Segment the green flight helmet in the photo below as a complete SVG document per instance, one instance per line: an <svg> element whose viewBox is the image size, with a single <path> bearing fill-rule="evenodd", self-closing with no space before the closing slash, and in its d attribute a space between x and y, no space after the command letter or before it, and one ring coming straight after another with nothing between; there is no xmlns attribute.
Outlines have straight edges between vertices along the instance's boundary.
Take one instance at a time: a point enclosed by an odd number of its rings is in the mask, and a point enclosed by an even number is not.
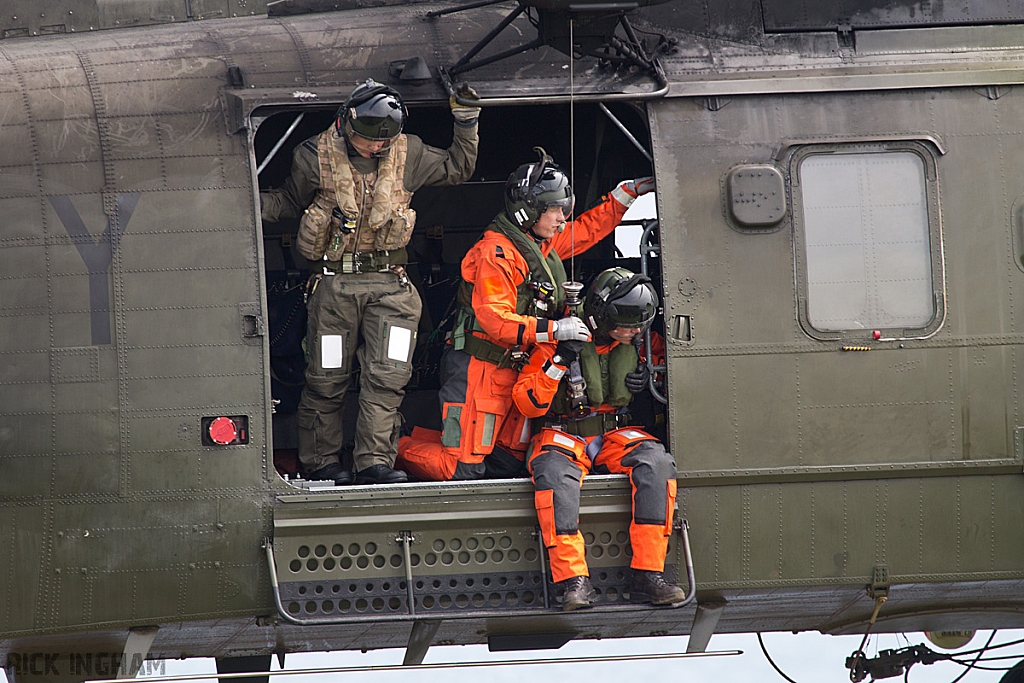
<svg viewBox="0 0 1024 683"><path fill-rule="evenodd" d="M623 267L615 267L600 272L589 287L584 301L583 316L585 321L597 337L609 337L609 333L617 327L628 328L639 328L642 333L650 326L658 309L659 301L656 291L649 277L634 273Z"/></svg>
<svg viewBox="0 0 1024 683"><path fill-rule="evenodd" d="M348 138L354 135L372 141L383 141L388 143L376 156L383 156L387 154L390 144L402 131L407 114L405 106L399 93L390 87L368 79L353 90L336 114L335 126L338 135Z"/></svg>
<svg viewBox="0 0 1024 683"><path fill-rule="evenodd" d="M534 147L541 158L538 162L520 165L508 178L505 188L505 208L507 214L514 224L525 231L532 229L542 214L552 207L560 208L565 221L571 217L574 204L574 196L567 174L539 147Z"/></svg>

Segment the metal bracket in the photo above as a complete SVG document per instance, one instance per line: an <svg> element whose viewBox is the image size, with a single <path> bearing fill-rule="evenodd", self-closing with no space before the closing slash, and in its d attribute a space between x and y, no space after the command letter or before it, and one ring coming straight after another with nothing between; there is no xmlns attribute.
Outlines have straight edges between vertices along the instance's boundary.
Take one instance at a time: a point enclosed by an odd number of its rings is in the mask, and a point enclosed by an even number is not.
<svg viewBox="0 0 1024 683"><path fill-rule="evenodd" d="M239 304L239 311L241 319L241 335L243 339L248 340L258 339L264 336L265 332L265 324L258 303L245 302Z"/></svg>
<svg viewBox="0 0 1024 683"><path fill-rule="evenodd" d="M411 562L411 553L410 548L415 539L414 534L410 531L401 531L395 539L403 547L408 607L408 613L415 616L415 596L413 586L413 582Z"/></svg>
<svg viewBox="0 0 1024 683"><path fill-rule="evenodd" d="M403 661L403 666L413 666L422 664L426 654L442 621L443 620L421 620L413 623Z"/></svg>
<svg viewBox="0 0 1024 683"><path fill-rule="evenodd" d="M886 565L879 565L874 567L872 581L870 585L867 589L868 596L876 600L879 598L887 598L888 596L890 585L888 570Z"/></svg>

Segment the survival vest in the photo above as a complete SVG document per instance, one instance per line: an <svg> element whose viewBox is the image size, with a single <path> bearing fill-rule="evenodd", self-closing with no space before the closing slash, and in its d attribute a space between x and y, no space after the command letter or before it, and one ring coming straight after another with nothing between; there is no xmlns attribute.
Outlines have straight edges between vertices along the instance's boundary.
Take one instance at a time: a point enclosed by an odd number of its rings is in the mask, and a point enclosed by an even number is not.
<svg viewBox="0 0 1024 683"><path fill-rule="evenodd" d="M415 224L416 212L409 207L413 195L404 188L404 176L408 147L406 135L400 135L392 142L389 153L380 159L377 171L364 175L355 170L348 160L343 140L336 138L331 128L319 135L317 153L320 176L320 186L311 204L300 219L297 243L300 252L306 259L337 261L346 253L401 249L408 243Z"/></svg>
<svg viewBox="0 0 1024 683"><path fill-rule="evenodd" d="M598 353L598 347L593 343L585 343L579 356L581 373L586 382L586 392L587 400L592 409L602 405L607 405L618 408L628 405L632 397L625 384L625 376L637 368L639 356L635 347L630 344L617 344L606 353ZM551 404L550 415L565 416L572 414L567 388L567 374L560 383Z"/></svg>

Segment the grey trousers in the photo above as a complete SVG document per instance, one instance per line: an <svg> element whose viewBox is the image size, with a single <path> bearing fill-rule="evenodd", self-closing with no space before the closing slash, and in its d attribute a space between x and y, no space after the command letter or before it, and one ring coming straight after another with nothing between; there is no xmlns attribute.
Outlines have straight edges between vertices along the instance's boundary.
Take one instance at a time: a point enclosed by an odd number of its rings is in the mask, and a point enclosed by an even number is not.
<svg viewBox="0 0 1024 683"><path fill-rule="evenodd" d="M418 293L411 284L400 284L398 276L391 272L324 275L308 302L307 355L306 384L299 403L297 414L300 460L308 472L338 461L344 440L342 421L345 396L352 379L354 359L358 358L360 370L359 407L354 436L354 458L356 472L377 464L394 465L400 421L398 410L412 371L412 359L422 304Z"/></svg>

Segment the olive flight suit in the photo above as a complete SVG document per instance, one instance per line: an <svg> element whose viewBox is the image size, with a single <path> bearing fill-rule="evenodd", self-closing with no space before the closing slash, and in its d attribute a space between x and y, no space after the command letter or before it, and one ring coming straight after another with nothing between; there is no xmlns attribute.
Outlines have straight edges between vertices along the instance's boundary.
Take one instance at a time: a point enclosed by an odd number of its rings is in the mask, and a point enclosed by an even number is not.
<svg viewBox="0 0 1024 683"><path fill-rule="evenodd" d="M394 466L399 422L398 410L412 371L412 359L422 302L401 267L408 262L406 248L416 217L408 204L419 187L457 185L470 178L476 166L478 139L476 119L466 124L456 120L452 145L447 150L430 147L415 135L399 135L383 158L364 158L346 151L346 142L331 129L300 144L294 151L292 173L280 189L261 193L261 211L264 222L302 215L297 246L310 261L310 275L318 280L308 301L307 364L306 381L298 409L299 458L307 471L315 471L337 461L344 442L342 423L344 398L350 383L355 357L361 369L358 413L354 437L354 467L358 472L379 464Z"/></svg>

